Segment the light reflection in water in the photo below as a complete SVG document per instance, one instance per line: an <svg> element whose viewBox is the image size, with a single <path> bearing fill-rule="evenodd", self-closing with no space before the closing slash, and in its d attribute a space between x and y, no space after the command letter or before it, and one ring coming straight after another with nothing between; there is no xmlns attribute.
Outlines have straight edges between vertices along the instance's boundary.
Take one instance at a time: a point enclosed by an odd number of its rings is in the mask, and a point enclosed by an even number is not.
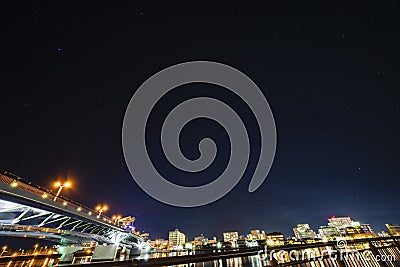
<svg viewBox="0 0 400 267"><path fill-rule="evenodd" d="M210 261L196 263L184 264L176 265L172 265L170 266L181 267L241 267L245 266L256 267L263 267L263 265L261 261L259 256L249 256L247 257L242 257L226 259L222 259L218 260Z"/></svg>
<svg viewBox="0 0 400 267"><path fill-rule="evenodd" d="M51 266L55 265L58 261L58 259L44 258L45 259L40 259L20 260L13 260L6 262L0 262L0 267L44 267Z"/></svg>

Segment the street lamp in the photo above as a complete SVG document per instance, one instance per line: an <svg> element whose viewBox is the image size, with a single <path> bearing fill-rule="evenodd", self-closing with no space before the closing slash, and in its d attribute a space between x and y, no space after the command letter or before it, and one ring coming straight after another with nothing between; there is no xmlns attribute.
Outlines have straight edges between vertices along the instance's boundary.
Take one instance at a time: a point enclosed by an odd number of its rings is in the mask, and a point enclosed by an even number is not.
<svg viewBox="0 0 400 267"><path fill-rule="evenodd" d="M0 255L0 257L3 255L7 248L6 244L5 246L2 247L2 251Z"/></svg>
<svg viewBox="0 0 400 267"><path fill-rule="evenodd" d="M99 214L97 217L99 218L104 211L105 213L108 209L108 206L106 205L98 205L96 206L96 210Z"/></svg>
<svg viewBox="0 0 400 267"><path fill-rule="evenodd" d="M18 184L17 180L15 180L9 185L14 188L18 186Z"/></svg>
<svg viewBox="0 0 400 267"><path fill-rule="evenodd" d="M112 219L114 222L114 223L118 223L119 221L122 217L121 215L114 215L113 214Z"/></svg>
<svg viewBox="0 0 400 267"><path fill-rule="evenodd" d="M68 181L64 183L62 183L58 181L56 182L55 182L54 186L57 188L59 188L57 193L55 197L54 196L54 201L56 201L56 200L60 194L62 190L65 186L65 188L70 188L71 186L71 182Z"/></svg>
<svg viewBox="0 0 400 267"><path fill-rule="evenodd" d="M39 246L39 244L35 244L34 247L33 255L34 254L35 254L36 251Z"/></svg>

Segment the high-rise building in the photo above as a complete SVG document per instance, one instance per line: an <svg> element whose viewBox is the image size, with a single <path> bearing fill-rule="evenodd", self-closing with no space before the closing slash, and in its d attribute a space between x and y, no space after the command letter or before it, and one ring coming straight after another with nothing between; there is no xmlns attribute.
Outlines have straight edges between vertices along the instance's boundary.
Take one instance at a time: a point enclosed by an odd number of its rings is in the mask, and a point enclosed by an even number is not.
<svg viewBox="0 0 400 267"><path fill-rule="evenodd" d="M353 226L353 222L350 217L334 217L334 216L328 219L328 222L329 220L328 226L334 227L338 229L343 229L347 227L351 227Z"/></svg>
<svg viewBox="0 0 400 267"><path fill-rule="evenodd" d="M169 243L170 247L174 247L183 246L185 243L185 234L181 232L177 229L173 230L175 231L170 231L169 234Z"/></svg>
<svg viewBox="0 0 400 267"><path fill-rule="evenodd" d="M315 232L313 231L309 225L310 224L298 224L297 227L293 228L294 236L295 234L296 239L300 240L305 239L313 239L317 238L317 236Z"/></svg>
<svg viewBox="0 0 400 267"><path fill-rule="evenodd" d="M349 227L359 226L361 224L358 222L353 222L350 217L332 217L328 219L328 226L336 228L340 235L346 235L346 231L345 229Z"/></svg>
<svg viewBox="0 0 400 267"><path fill-rule="evenodd" d="M400 225L392 224L385 224L389 231L389 232L391 235L400 236Z"/></svg>

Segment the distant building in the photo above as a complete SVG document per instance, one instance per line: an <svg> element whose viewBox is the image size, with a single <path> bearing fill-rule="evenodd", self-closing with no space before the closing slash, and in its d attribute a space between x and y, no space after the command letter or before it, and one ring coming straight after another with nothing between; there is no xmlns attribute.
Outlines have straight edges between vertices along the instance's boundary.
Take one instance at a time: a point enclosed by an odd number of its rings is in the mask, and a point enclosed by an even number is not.
<svg viewBox="0 0 400 267"><path fill-rule="evenodd" d="M273 233L268 233L266 236L266 242L267 246L281 246L285 244L285 238L283 234L278 232L271 232Z"/></svg>
<svg viewBox="0 0 400 267"><path fill-rule="evenodd" d="M337 228L338 229L343 229L347 227L351 227L353 226L353 222L350 217L332 217L327 220L329 221L328 226Z"/></svg>
<svg viewBox="0 0 400 267"><path fill-rule="evenodd" d="M293 228L294 236L295 234L296 239L300 240L307 239L315 239L317 238L317 234L313 231L309 225L310 224L298 224L297 227Z"/></svg>
<svg viewBox="0 0 400 267"><path fill-rule="evenodd" d="M328 226L334 227L337 228L342 228L349 227L353 225L353 222L350 217L332 217L328 219Z"/></svg>
<svg viewBox="0 0 400 267"><path fill-rule="evenodd" d="M371 224L361 224L360 227L361 228L363 233L370 233L374 234L374 232L371 226L369 225Z"/></svg>
<svg viewBox="0 0 400 267"><path fill-rule="evenodd" d="M349 217L333 217L328 219L328 226L321 226L318 231L321 239L328 240L334 240L338 237L345 237L357 239L362 238L371 238L376 236L372 228L369 224L360 224L360 222L354 221Z"/></svg>
<svg viewBox="0 0 400 267"><path fill-rule="evenodd" d="M334 240L335 240L336 237L340 236L340 235L336 227L326 226L320 226L318 230L318 234L321 239L329 241Z"/></svg>
<svg viewBox="0 0 400 267"><path fill-rule="evenodd" d="M237 247L237 242L239 238L238 232L227 232L223 233L223 238L224 242L228 242L231 243L232 248L233 247Z"/></svg>
<svg viewBox="0 0 400 267"><path fill-rule="evenodd" d="M177 229L173 230L175 231L170 231L169 234L169 246L173 248L175 247L182 246L185 244L186 239L184 234Z"/></svg>
<svg viewBox="0 0 400 267"><path fill-rule="evenodd" d="M392 235L396 236L400 236L400 225L392 224L385 224L388 229L389 233Z"/></svg>
<svg viewBox="0 0 400 267"><path fill-rule="evenodd" d="M194 238L194 240L192 242L193 245L197 246L201 246L208 245L209 241L208 238L204 237L204 235L202 234L199 236Z"/></svg>
<svg viewBox="0 0 400 267"><path fill-rule="evenodd" d="M378 233L378 236L381 237L390 237L390 234L388 232L382 231Z"/></svg>
<svg viewBox="0 0 400 267"><path fill-rule="evenodd" d="M223 233L223 238L224 242L230 242L235 241L235 242L237 241L239 237L238 232L227 232Z"/></svg>
<svg viewBox="0 0 400 267"><path fill-rule="evenodd" d="M251 229L250 234L247 235L247 239L250 240L264 240L266 239L266 235L265 231L256 230L252 230Z"/></svg>
<svg viewBox="0 0 400 267"><path fill-rule="evenodd" d="M125 228L129 228L130 230L134 229L133 224L135 222L136 218L131 216L127 216L127 217L117 219L117 221L118 225L119 225Z"/></svg>
<svg viewBox="0 0 400 267"><path fill-rule="evenodd" d="M151 240L150 242L150 246L155 248L164 249L168 248L169 242L169 240L161 239L157 239L155 240Z"/></svg>
<svg viewBox="0 0 400 267"><path fill-rule="evenodd" d="M216 246L216 245L218 242L216 237L211 238L213 239L208 239L208 244L211 246Z"/></svg>

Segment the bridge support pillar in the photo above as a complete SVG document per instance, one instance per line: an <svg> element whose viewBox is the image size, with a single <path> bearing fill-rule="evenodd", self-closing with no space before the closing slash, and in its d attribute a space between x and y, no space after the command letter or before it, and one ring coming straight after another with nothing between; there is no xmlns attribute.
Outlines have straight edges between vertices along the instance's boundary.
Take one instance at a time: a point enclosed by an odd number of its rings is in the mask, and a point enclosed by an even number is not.
<svg viewBox="0 0 400 267"><path fill-rule="evenodd" d="M95 247L93 252L92 261L109 260L114 260L116 256L117 252L119 246L115 244L111 245L106 245L108 246L99 245Z"/></svg>

